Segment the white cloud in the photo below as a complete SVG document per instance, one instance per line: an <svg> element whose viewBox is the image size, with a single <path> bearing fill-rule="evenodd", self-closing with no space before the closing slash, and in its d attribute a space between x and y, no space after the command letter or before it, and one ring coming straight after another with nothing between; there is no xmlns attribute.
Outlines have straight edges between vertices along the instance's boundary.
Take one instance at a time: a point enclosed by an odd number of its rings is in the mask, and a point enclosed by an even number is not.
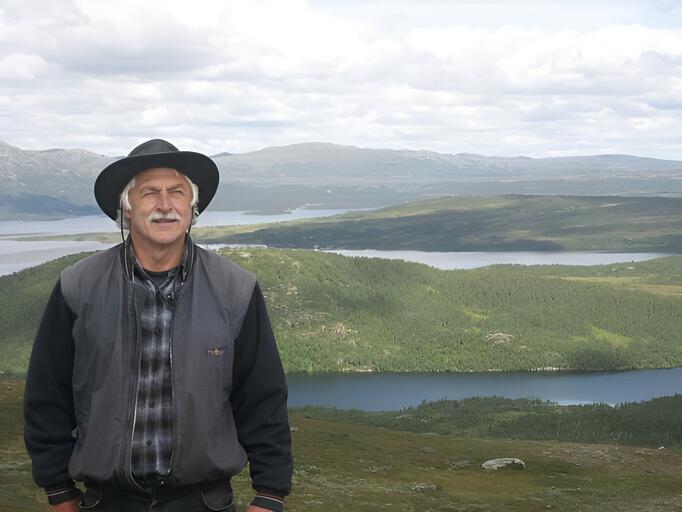
<svg viewBox="0 0 682 512"><path fill-rule="evenodd" d="M39 55L13 53L0 58L0 76L2 76L4 81L19 80L23 81L32 80L37 78L48 71L49 66L45 60Z"/></svg>
<svg viewBox="0 0 682 512"><path fill-rule="evenodd" d="M249 151L260 147L314 140L374 147L407 147L442 151L535 156L613 151L682 159L673 135L682 129L682 12L674 3L620 2L513 2L514 14L509 2L396 2L214 1L62 1L6 1L0 8L0 89L3 117L0 139L26 148L77 146L111 154L125 154L142 139L158 135L209 153Z"/></svg>

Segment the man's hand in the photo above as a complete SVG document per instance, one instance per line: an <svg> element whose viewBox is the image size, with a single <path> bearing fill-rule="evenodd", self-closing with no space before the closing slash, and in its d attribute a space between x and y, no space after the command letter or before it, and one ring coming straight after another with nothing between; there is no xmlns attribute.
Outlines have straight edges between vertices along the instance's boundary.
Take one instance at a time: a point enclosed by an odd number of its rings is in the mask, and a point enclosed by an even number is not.
<svg viewBox="0 0 682 512"><path fill-rule="evenodd" d="M70 500L51 507L51 512L78 512L79 510L78 500Z"/></svg>

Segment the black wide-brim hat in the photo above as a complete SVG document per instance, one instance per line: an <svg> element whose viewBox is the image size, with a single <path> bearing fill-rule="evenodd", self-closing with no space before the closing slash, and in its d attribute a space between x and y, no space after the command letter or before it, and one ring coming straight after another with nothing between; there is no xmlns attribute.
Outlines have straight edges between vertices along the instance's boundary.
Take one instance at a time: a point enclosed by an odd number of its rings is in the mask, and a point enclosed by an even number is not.
<svg viewBox="0 0 682 512"><path fill-rule="evenodd" d="M120 194L133 177L140 172L157 167L165 167L174 169L188 177L199 189L198 210L200 214L213 199L219 183L219 171L214 161L207 156L196 152L186 151L179 151L175 146L168 142L160 139L154 139L143 143L132 150L128 156L109 165L99 175L94 186L94 192L97 203L107 216L115 220L120 203Z"/></svg>

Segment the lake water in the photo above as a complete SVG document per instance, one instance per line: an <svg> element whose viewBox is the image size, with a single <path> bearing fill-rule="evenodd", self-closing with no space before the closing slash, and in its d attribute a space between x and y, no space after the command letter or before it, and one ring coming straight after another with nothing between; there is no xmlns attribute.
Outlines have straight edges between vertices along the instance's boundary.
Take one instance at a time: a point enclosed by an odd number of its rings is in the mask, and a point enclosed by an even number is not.
<svg viewBox="0 0 682 512"><path fill-rule="evenodd" d="M394 259L421 263L444 270L478 268L496 264L549 265L597 265L643 261L668 255L663 253L627 253L573 252L434 252L403 250L388 251L384 250L330 250L330 252L347 256Z"/></svg>
<svg viewBox="0 0 682 512"><path fill-rule="evenodd" d="M102 232L117 232L118 228L112 220L103 214L45 221L0 221L0 275L7 275L66 255L109 248L111 244L87 241L31 241L21 240L22 236L76 234ZM364 211L364 209L324 210L296 209L287 214L267 215L255 215L245 211L206 212L201 215L196 226L201 227L217 225L243 225L294 220L328 216L355 211Z"/></svg>
<svg viewBox="0 0 682 512"><path fill-rule="evenodd" d="M43 221L0 221L0 236L33 235L41 234L48 235L75 234L101 232L117 232L118 228L114 222L106 216L104 214ZM357 211L366 211L370 209L333 209L325 210L303 209L298 208L286 214L264 215L258 215L243 211L207 211L200 216L196 226L201 227L215 226L242 225L277 222L323 217Z"/></svg>
<svg viewBox="0 0 682 512"><path fill-rule="evenodd" d="M564 404L601 402L613 404L628 401L639 401L682 392L682 369L608 373L573 374L561 373L515 373L355 374L289 375L290 406L319 405L368 410L391 410L419 404L424 400L457 399L474 396L535 397ZM102 232L116 232L116 227L110 219L102 215L52 221L22 222L18 221L0 222L0 275L4 275L72 253L105 249L111 245L97 242L55 241L28 241L20 239L20 235ZM330 251L350 256L378 257L419 262L443 269L466 269L501 263L589 265L641 261L666 255L658 253L527 252L448 252L351 250ZM295 210L289 215L250 215L245 212L207 212L202 215L199 225L247 224L317 217L342 213L350 210Z"/></svg>
<svg viewBox="0 0 682 512"><path fill-rule="evenodd" d="M23 269L38 265L66 255L89 251L102 250L112 245L98 242L58 241L26 241L6 239L0 239L0 275L8 275Z"/></svg>
<svg viewBox="0 0 682 512"><path fill-rule="evenodd" d="M477 396L498 396L510 398L526 398L530 397L557 402L562 405L597 403L616 404L626 402L634 402L682 393L682 367L673 369L614 372L580 373L536 372L488 373L372 373L350 374L288 374L289 406L317 405L349 409L355 408L367 411L394 410L419 405L423 400L459 399Z"/></svg>
<svg viewBox="0 0 682 512"><path fill-rule="evenodd" d="M117 226L105 215L94 215L47 221L0 221L0 275L5 275L67 255L81 252L105 249L111 245L97 242L53 241L21 241L22 236L75 234L101 232L117 232ZM588 252L447 252L360 250L334 250L329 252L350 256L398 259L426 264L443 270L476 268L496 264L522 264L527 265L544 264L590 265L643 261L667 255L662 253L610 253ZM202 214L197 225L199 227L226 225L245 225L322 217L355 211L364 211L368 209L346 209L326 210L296 209L287 214L265 215L255 215L243 211L213 212L209 211ZM214 249L225 244L213 244Z"/></svg>
<svg viewBox="0 0 682 512"><path fill-rule="evenodd" d="M371 250L355 251L327 251L350 256L357 256L396 259L421 263L445 270L477 268L495 264L511 263L528 265L543 264L592 265L642 261L668 255L661 253L599 253L582 252L578 253L554 252L543 253L523 252L444 252L434 253L422 251L387 251ZM109 248L111 244L86 241L27 241L19 239L0 238L0 275L5 275L49 261L65 255ZM207 244L208 248L215 249L232 246L229 244Z"/></svg>

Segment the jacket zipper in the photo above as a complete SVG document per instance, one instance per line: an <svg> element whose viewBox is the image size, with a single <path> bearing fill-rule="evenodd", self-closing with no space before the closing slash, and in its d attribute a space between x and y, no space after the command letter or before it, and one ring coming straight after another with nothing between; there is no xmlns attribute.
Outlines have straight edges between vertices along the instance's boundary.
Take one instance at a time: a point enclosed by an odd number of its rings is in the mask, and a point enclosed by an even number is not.
<svg viewBox="0 0 682 512"><path fill-rule="evenodd" d="M171 378L171 402L173 405L173 441L170 456L168 477L172 472L174 455L176 450L177 438L177 411L176 413L177 406L175 402L175 382L173 366L173 346L174 336L175 316L176 312L174 311L172 320L171 321L171 333L169 345L169 354Z"/></svg>
<svg viewBox="0 0 682 512"><path fill-rule="evenodd" d="M169 353L171 377L171 389L173 409L173 439L169 465L169 476L172 474L174 457L177 450L178 437L177 432L178 428L177 421L177 405L175 399L176 395L175 390L175 375L173 365L173 347L175 336L175 320L179 310L179 306L185 280L181 279L180 289L178 290L177 299L174 304L172 320L171 321L171 333L169 345Z"/></svg>
<svg viewBox="0 0 682 512"><path fill-rule="evenodd" d="M172 447L169 464L169 477L173 471L173 464L178 447L178 439L177 404L175 399L176 395L175 390L175 373L173 367L173 347L175 336L175 323L176 317L180 309L180 304L183 294L186 281L188 276L188 272L193 267L194 249L193 244L190 239L187 246L187 259L185 263L185 267L181 268L180 285L178 289L177 298L174 304L173 315L171 323L170 354L171 388L173 408L173 438Z"/></svg>
<svg viewBox="0 0 682 512"><path fill-rule="evenodd" d="M140 341L140 323L137 316L137 307L134 307L134 315L136 336L134 354L134 360L136 363L136 370L133 374L129 388L129 394L127 403L131 404L131 393L134 392L135 396L132 407L128 411L128 415L126 425L130 427L130 437L125 439L124 449L122 451L122 457L123 459L121 464L123 480L134 486L139 490L143 490L141 486L136 482L132 475L132 466L131 462L132 452L132 445L137 413L137 407L139 388L139 378L141 358ZM132 293L133 306L135 304L135 286L133 283L129 289Z"/></svg>

